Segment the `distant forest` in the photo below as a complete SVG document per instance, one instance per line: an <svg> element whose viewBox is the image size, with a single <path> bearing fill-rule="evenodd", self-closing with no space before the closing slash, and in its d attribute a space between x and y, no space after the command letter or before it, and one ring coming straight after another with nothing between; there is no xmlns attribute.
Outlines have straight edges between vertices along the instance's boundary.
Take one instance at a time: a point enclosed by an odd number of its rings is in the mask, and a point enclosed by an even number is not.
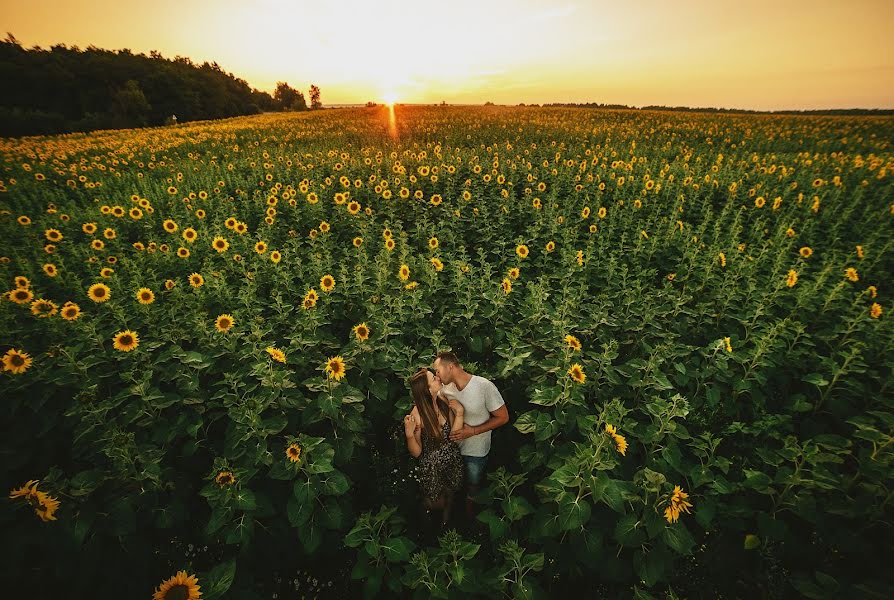
<svg viewBox="0 0 894 600"><path fill-rule="evenodd" d="M720 108L709 107L701 108L695 107L650 105L639 108L622 104L582 103L552 103L541 105L547 107L566 107L608 109L652 110L690 112L730 113L735 114L775 114L800 115L894 115L894 109L863 109L857 108L843 109L793 110L761 111L748 109Z"/></svg>
<svg viewBox="0 0 894 600"><path fill-rule="evenodd" d="M153 126L199 120L224 118L276 110L304 110L321 107L319 87L310 86L310 108L303 94L280 81L273 95L250 87L246 81L224 71L216 62L196 64L186 57L164 58L157 52L135 54L127 49L112 51L90 46L85 50L60 44L45 50L37 46L26 50L11 33L0 44L0 113L0 136L7 137L89 131L101 129Z"/></svg>

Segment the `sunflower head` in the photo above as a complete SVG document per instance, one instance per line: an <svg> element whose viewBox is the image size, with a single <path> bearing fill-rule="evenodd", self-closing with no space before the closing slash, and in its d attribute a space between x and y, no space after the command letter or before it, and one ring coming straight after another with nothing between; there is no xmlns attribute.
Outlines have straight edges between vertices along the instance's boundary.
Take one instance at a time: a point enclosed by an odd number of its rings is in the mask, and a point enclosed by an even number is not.
<svg viewBox="0 0 894 600"><path fill-rule="evenodd" d="M325 369L328 376L337 381L344 377L346 370L345 362L340 355L332 358L327 361Z"/></svg>
<svg viewBox="0 0 894 600"><path fill-rule="evenodd" d="M136 332L130 330L126 330L116 334L113 338L113 345L115 349L124 352L129 352L135 349L139 344L139 338Z"/></svg>
<svg viewBox="0 0 894 600"><path fill-rule="evenodd" d="M581 365L576 363L569 368L567 372L572 379L577 382L581 384L585 382L586 376Z"/></svg>
<svg viewBox="0 0 894 600"><path fill-rule="evenodd" d="M286 363L286 357L283 351L271 346L265 349L271 357L278 362L282 363Z"/></svg>
<svg viewBox="0 0 894 600"><path fill-rule="evenodd" d="M186 571L179 571L176 575L162 582L153 594L153 600L197 600L202 597L199 584L196 575L188 575Z"/></svg>
<svg viewBox="0 0 894 600"><path fill-rule="evenodd" d="M512 284L509 278L504 278L501 283L502 288L504 293L507 294L511 293L512 288Z"/></svg>
<svg viewBox="0 0 894 600"><path fill-rule="evenodd" d="M29 289L25 288L18 288L8 293L8 298L12 301L19 304L23 304L27 303L31 301L33 297L33 293Z"/></svg>
<svg viewBox="0 0 894 600"><path fill-rule="evenodd" d="M289 460L296 463L300 461L302 449L297 443L291 443L286 449L286 455Z"/></svg>
<svg viewBox="0 0 894 600"><path fill-rule="evenodd" d="M143 287L139 289L136 293L136 298L140 304L147 305L153 303L155 298L154 293L151 289Z"/></svg>
<svg viewBox="0 0 894 600"><path fill-rule="evenodd" d="M102 283L98 283L91 285L88 289L88 297L93 301L97 303L106 302L110 297L110 288L106 285Z"/></svg>
<svg viewBox="0 0 894 600"><path fill-rule="evenodd" d="M399 267L399 276L401 280L406 281L409 279L410 274L410 270L408 265L404 264Z"/></svg>
<svg viewBox="0 0 894 600"><path fill-rule="evenodd" d="M198 273L192 273L189 277L189 282L192 287L197 288L201 287L204 283L204 279L202 275Z"/></svg>
<svg viewBox="0 0 894 600"><path fill-rule="evenodd" d="M335 281L332 276L327 274L321 278L320 283L321 289L325 292L330 292L335 286Z"/></svg>
<svg viewBox="0 0 894 600"><path fill-rule="evenodd" d="M516 249L516 253L519 257L523 259L527 257L529 253L529 249L526 245L520 244L522 245L518 245Z"/></svg>
<svg viewBox="0 0 894 600"><path fill-rule="evenodd" d="M369 335L369 328L365 322L359 324L352 329L358 341L364 341L368 339Z"/></svg>
<svg viewBox="0 0 894 600"><path fill-rule="evenodd" d="M228 249L229 245L228 241L224 238L220 236L216 236L212 242L212 247L219 253L226 251Z"/></svg>
<svg viewBox="0 0 894 600"><path fill-rule="evenodd" d="M218 473L215 478L215 482L222 487L234 485L236 481L236 477L231 471L223 470Z"/></svg>
<svg viewBox="0 0 894 600"><path fill-rule="evenodd" d="M228 332L235 322L232 316L228 314L223 314L218 316L215 322L215 328L220 332Z"/></svg>
<svg viewBox="0 0 894 600"><path fill-rule="evenodd" d="M21 350L11 349L6 352L2 359L3 370L10 372L13 374L20 374L26 371L32 364L32 359L29 354Z"/></svg>
<svg viewBox="0 0 894 600"><path fill-rule="evenodd" d="M575 351L580 351L582 346L578 338L572 335L567 334L564 339L569 348Z"/></svg>
<svg viewBox="0 0 894 600"><path fill-rule="evenodd" d="M64 320L72 321L77 319L80 314L80 310L79 305L69 302L62 307L61 315Z"/></svg>

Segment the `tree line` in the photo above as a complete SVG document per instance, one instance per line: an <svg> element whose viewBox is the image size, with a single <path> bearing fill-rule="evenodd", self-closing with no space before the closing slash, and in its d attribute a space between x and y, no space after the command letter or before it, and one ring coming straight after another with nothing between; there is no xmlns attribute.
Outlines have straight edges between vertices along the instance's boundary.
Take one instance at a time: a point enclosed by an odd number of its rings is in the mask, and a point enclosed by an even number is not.
<svg viewBox="0 0 894 600"><path fill-rule="evenodd" d="M251 88L247 82L223 70L216 62L197 64L187 57L166 58L156 51L136 54L128 49L113 51L90 46L85 50L60 44L44 49L38 46L26 49L11 33L0 43L0 89L6 90L0 96L0 136L8 137L90 131L100 129L154 126L198 120L225 118L281 110L305 110L321 108L320 89L314 84L309 89L309 105L303 93L279 81L273 94Z"/></svg>
<svg viewBox="0 0 894 600"><path fill-rule="evenodd" d="M861 108L839 109L780 110L770 111L764 111L748 109L706 107L669 106L659 105L649 105L641 107L630 106L623 104L608 104L590 102L586 103L552 103L542 104L546 107L589 108L596 109L622 109L652 111L701 112L714 113L753 114L810 115L894 115L894 109L869 109ZM524 106L523 102L518 106Z"/></svg>

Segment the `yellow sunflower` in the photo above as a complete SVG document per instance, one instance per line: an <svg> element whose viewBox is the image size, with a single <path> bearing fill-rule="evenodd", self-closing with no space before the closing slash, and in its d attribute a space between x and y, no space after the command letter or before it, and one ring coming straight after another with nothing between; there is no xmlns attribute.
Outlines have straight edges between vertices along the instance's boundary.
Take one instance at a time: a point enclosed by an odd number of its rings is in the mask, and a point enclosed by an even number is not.
<svg viewBox="0 0 894 600"><path fill-rule="evenodd" d="M43 299L38 299L31 303L31 311L33 315L43 318L47 318L55 315L58 309L56 304L51 301Z"/></svg>
<svg viewBox="0 0 894 600"><path fill-rule="evenodd" d="M582 347L581 342L574 336L569 334L565 336L564 340L568 346L570 348L575 351L580 351Z"/></svg>
<svg viewBox="0 0 894 600"><path fill-rule="evenodd" d="M504 278L501 283L502 288L505 294L507 294L507 295L511 292L512 288L512 284L509 278Z"/></svg>
<svg viewBox="0 0 894 600"><path fill-rule="evenodd" d="M266 243L262 241L258 241L255 245L254 248L255 252L259 254L262 254L266 252L268 247Z"/></svg>
<svg viewBox="0 0 894 600"><path fill-rule="evenodd" d="M551 241L550 241L546 244L545 248L546 252L553 252L555 249L555 242Z"/></svg>
<svg viewBox="0 0 894 600"><path fill-rule="evenodd" d="M215 322L215 326L218 331L223 332L227 332L233 326L234 322L232 315L227 314L223 314L218 316Z"/></svg>
<svg viewBox="0 0 894 600"><path fill-rule="evenodd" d="M197 239L197 234L196 230L191 227L189 227L183 230L182 236L185 241L192 243Z"/></svg>
<svg viewBox="0 0 894 600"><path fill-rule="evenodd" d="M43 265L43 269L46 274L51 277L55 277L58 273L57 267L51 263L47 263Z"/></svg>
<svg viewBox="0 0 894 600"><path fill-rule="evenodd" d="M186 571L179 571L176 575L168 579L161 583L154 593L153 600L196 600L200 599L202 593L198 584L198 578L194 575L188 575Z"/></svg>
<svg viewBox="0 0 894 600"><path fill-rule="evenodd" d="M796 271L790 270L787 275L786 285L789 287L793 287L797 282L798 276Z"/></svg>
<svg viewBox="0 0 894 600"><path fill-rule="evenodd" d="M523 259L527 257L529 253L529 250L527 246L522 244L523 245L518 245L516 249L516 253L519 257Z"/></svg>
<svg viewBox="0 0 894 600"><path fill-rule="evenodd" d="M337 381L344 377L346 370L345 362L340 355L332 358L328 359L325 369L329 377Z"/></svg>
<svg viewBox="0 0 894 600"><path fill-rule="evenodd" d="M283 351L271 346L266 348L266 350L271 357L278 362L282 363L286 363L286 357Z"/></svg>
<svg viewBox="0 0 894 600"><path fill-rule="evenodd" d="M279 263L281 260L281 254L279 251L275 250L270 253L270 258L273 263Z"/></svg>
<svg viewBox="0 0 894 600"><path fill-rule="evenodd" d="M325 292L330 292L335 286L335 281L332 276L327 274L322 277L320 281L321 290Z"/></svg>
<svg viewBox="0 0 894 600"><path fill-rule="evenodd" d="M90 299L95 302L98 303L106 302L110 297L110 288L106 285L102 283L97 283L92 285L88 289L87 294Z"/></svg>
<svg viewBox="0 0 894 600"><path fill-rule="evenodd" d="M3 370L11 372L13 374L20 374L26 371L32 364L32 359L29 354L21 350L11 349L6 352L2 359Z"/></svg>
<svg viewBox="0 0 894 600"><path fill-rule="evenodd" d="M352 242L354 246L359 248L361 246L363 242L363 238L358 236L354 238Z"/></svg>
<svg viewBox="0 0 894 600"><path fill-rule="evenodd" d="M812 255L813 251L810 247L805 246L805 247L800 248L799 252L800 256L805 257L803 258L808 258Z"/></svg>
<svg viewBox="0 0 894 600"><path fill-rule="evenodd" d="M361 209L361 205L356 201L352 201L347 204L347 209L350 214L354 215L358 214Z"/></svg>
<svg viewBox="0 0 894 600"><path fill-rule="evenodd" d="M387 250L390 251L394 249L396 244L393 238L387 238L384 243Z"/></svg>
<svg viewBox="0 0 894 600"><path fill-rule="evenodd" d="M586 376L580 364L575 363L569 368L567 372L572 379L577 382L581 384L585 382Z"/></svg>
<svg viewBox="0 0 894 600"><path fill-rule="evenodd" d="M204 283L204 279L202 275L198 273L192 273L189 277L189 282L192 287L197 288L201 287Z"/></svg>
<svg viewBox="0 0 894 600"><path fill-rule="evenodd" d="M33 297L33 293L29 289L25 288L19 288L8 293L8 297L11 301L16 303L21 304L29 303Z"/></svg>
<svg viewBox="0 0 894 600"><path fill-rule="evenodd" d="M137 333L130 330L124 330L126 331L116 333L113 338L113 347L117 350L124 352L129 352L135 349L139 344L139 338Z"/></svg>
<svg viewBox="0 0 894 600"><path fill-rule="evenodd" d="M27 277L21 276L16 276L14 280L14 285L15 283L16 288L26 288L30 287L30 282Z"/></svg>
<svg viewBox="0 0 894 600"><path fill-rule="evenodd" d="M215 477L215 481L220 487L229 486L235 484L236 478L234 474L230 471L225 470L219 472Z"/></svg>
<svg viewBox="0 0 894 600"><path fill-rule="evenodd" d="M444 267L443 263L439 258L435 257L434 257L429 260L436 271L442 271Z"/></svg>
<svg viewBox="0 0 894 600"><path fill-rule="evenodd" d="M64 237L61 232L56 229L50 229L45 230L45 236L48 241L55 242L61 241Z"/></svg>
<svg viewBox="0 0 894 600"><path fill-rule="evenodd" d="M175 221L171 219L167 219L163 221L163 229L169 233L173 233L177 231L178 227Z"/></svg>
<svg viewBox="0 0 894 600"><path fill-rule="evenodd" d="M136 298L140 304L146 305L150 304L154 302L155 298L154 292L148 288L143 287L139 289L136 293Z"/></svg>
<svg viewBox="0 0 894 600"><path fill-rule="evenodd" d="M369 328L365 322L357 325L352 329L357 339L362 342L368 339L369 335Z"/></svg>
<svg viewBox="0 0 894 600"><path fill-rule="evenodd" d="M216 236L212 242L212 246L218 253L222 253L228 249L229 245L228 241L224 238L220 236Z"/></svg>
<svg viewBox="0 0 894 600"><path fill-rule="evenodd" d="M76 304L71 302L67 302L62 308L61 315L64 320L73 321L79 317L80 313L80 307Z"/></svg>
<svg viewBox="0 0 894 600"><path fill-rule="evenodd" d="M512 267L514 268L510 268L508 272L508 276L512 279L518 279L520 275L520 269L517 267Z"/></svg>
<svg viewBox="0 0 894 600"><path fill-rule="evenodd" d="M410 274L410 270L408 265L402 264L399 270L399 276L401 280L406 281L409 279Z"/></svg>
<svg viewBox="0 0 894 600"><path fill-rule="evenodd" d="M296 463L300 461L301 454L302 450L300 446L296 443L291 443L286 449L286 454L289 460Z"/></svg>
<svg viewBox="0 0 894 600"><path fill-rule="evenodd" d="M431 237L428 241L428 245L430 249L434 249L438 248L439 244L439 241L437 237Z"/></svg>

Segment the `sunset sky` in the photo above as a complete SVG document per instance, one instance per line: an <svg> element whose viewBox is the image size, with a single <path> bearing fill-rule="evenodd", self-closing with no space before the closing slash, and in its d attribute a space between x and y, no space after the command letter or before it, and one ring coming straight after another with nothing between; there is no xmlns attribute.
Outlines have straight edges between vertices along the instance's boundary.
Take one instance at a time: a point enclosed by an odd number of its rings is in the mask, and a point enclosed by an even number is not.
<svg viewBox="0 0 894 600"><path fill-rule="evenodd" d="M153 2L106 1L0 0L3 27L25 46L63 44L148 52L156 49L166 57L187 56L196 62L213 61L258 89L271 91L281 79L305 92L312 82L321 87L323 104L394 100L406 102L495 103L598 102L641 106L651 104L747 108L763 110L825 108L894 108L894 0L745 0L735 4L710 0L595 0L574 2L558 0L354 0L309 2L293 0L157 0Z"/></svg>

